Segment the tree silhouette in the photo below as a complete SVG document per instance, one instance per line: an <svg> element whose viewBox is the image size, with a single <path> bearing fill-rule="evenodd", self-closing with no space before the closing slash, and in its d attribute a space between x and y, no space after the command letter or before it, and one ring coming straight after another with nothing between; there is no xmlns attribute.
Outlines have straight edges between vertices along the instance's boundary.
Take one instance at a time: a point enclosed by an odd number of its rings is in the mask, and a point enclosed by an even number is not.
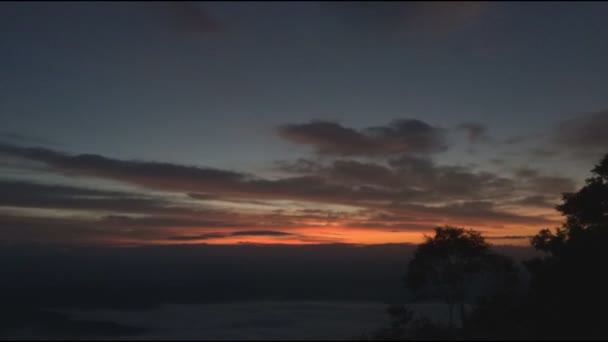
<svg viewBox="0 0 608 342"><path fill-rule="evenodd" d="M592 175L578 192L563 194L563 203L555 208L566 217L566 222L553 232L545 228L530 240L534 248L545 253L544 257L531 260L525 263L532 275L531 303L529 312L533 312L538 323L535 328L540 330L543 337L554 338L579 338L583 336L598 338L608 338L608 332L603 315L598 314L608 309L608 281L604 269L608 263L608 154L592 171Z"/></svg>
<svg viewBox="0 0 608 342"><path fill-rule="evenodd" d="M426 241L418 246L409 264L406 279L406 286L414 292L419 299L426 298L440 299L447 304L449 313L449 328L453 329L453 317L454 305L461 303L461 316L464 311L464 304L468 289L474 276L482 271L488 256L488 245L480 233L472 230L447 226L435 228L435 237L425 236Z"/></svg>

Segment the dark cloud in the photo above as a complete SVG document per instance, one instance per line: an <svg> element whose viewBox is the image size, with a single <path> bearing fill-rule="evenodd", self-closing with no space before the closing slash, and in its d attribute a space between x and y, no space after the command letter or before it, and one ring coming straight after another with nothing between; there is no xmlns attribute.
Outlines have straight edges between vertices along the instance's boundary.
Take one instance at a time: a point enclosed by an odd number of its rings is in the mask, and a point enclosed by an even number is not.
<svg viewBox="0 0 608 342"><path fill-rule="evenodd" d="M551 158L559 155L560 151L551 148L543 147L534 147L529 149L530 154L536 157L545 158Z"/></svg>
<svg viewBox="0 0 608 342"><path fill-rule="evenodd" d="M425 154L443 151L447 149L443 130L418 120L412 119L395 120L387 126L377 126L361 130L345 127L335 122L321 121L314 121L303 124L289 124L280 126L278 130L280 136L295 143L313 146L318 154L349 156L374 156L404 154Z"/></svg>
<svg viewBox="0 0 608 342"><path fill-rule="evenodd" d="M297 236L297 235L289 233L279 231L265 230L258 230L256 231L240 231L229 233L222 233L218 232L208 233L197 235L175 236L169 237L168 240L181 241L192 241L199 240L218 239L231 237L264 236L278 237L289 236Z"/></svg>
<svg viewBox="0 0 608 342"><path fill-rule="evenodd" d="M6 142L10 142L18 144L36 144L48 146L49 145L56 145L56 143L50 140L44 138L31 135L14 132L6 131L0 131L0 143L4 141Z"/></svg>
<svg viewBox="0 0 608 342"><path fill-rule="evenodd" d="M156 162L126 161L108 158L98 155L89 154L71 155L42 148L28 148L5 144L0 144L0 154L41 162L47 165L51 170L73 176L90 176L118 180L154 189L167 190L185 190L195 184L210 191L217 189L224 189L237 182L246 178L246 175L235 172L210 168L203 168Z"/></svg>
<svg viewBox="0 0 608 342"><path fill-rule="evenodd" d="M460 199L476 199L498 197L513 189L510 180L488 172L474 172L468 168L456 166L439 166L424 158L406 157L391 160L388 166L366 162L338 160L314 174L270 180L230 171L165 163L117 160L95 155L70 155L45 149L28 148L0 145L0 152L44 163L53 170L69 175L99 177L130 183L151 189L191 193L197 198L199 191L205 197L216 195L231 198L286 199L361 205L377 202Z"/></svg>
<svg viewBox="0 0 608 342"><path fill-rule="evenodd" d="M338 159L328 164L324 164L310 160L301 158L293 162L283 161L279 163L279 169L284 172L302 175L314 175L335 183L349 185L396 186L402 185L397 174L388 166L376 163L359 161L348 159Z"/></svg>
<svg viewBox="0 0 608 342"><path fill-rule="evenodd" d="M158 230L151 229L139 230L122 229L118 227L111 229L102 225L97 220L86 219L79 217L47 217L12 215L4 213L0 216L0 227L2 227L0 234L0 240L7 243L32 242L48 244L95 244L114 243L120 240L125 239L136 240L142 242L153 240L161 237Z"/></svg>
<svg viewBox="0 0 608 342"><path fill-rule="evenodd" d="M431 159L427 158L414 157L410 156L401 156L401 157L389 159L388 164L393 167L400 170L407 170L411 172L419 172L426 173L430 171L435 167L434 163Z"/></svg>
<svg viewBox="0 0 608 342"><path fill-rule="evenodd" d="M370 202L379 202L394 200L401 198L417 198L421 193L415 190L404 188L392 189L380 188L373 186L362 184L355 186L351 186L339 180L335 181L320 175L307 176L295 177L273 180L253 180L243 185L243 196L271 199L286 199L310 201L325 203L335 203L355 205L365 205Z"/></svg>
<svg viewBox="0 0 608 342"><path fill-rule="evenodd" d="M504 165L506 161L504 159L498 158L492 158L491 157L490 162L496 165L500 165L498 166Z"/></svg>
<svg viewBox="0 0 608 342"><path fill-rule="evenodd" d="M59 185L53 185L21 181L0 181L0 206L53 209L92 210L105 210L146 213L153 212L165 212L172 203L158 198L151 198L141 194L81 188ZM171 208L170 212L178 212L177 208Z"/></svg>
<svg viewBox="0 0 608 342"><path fill-rule="evenodd" d="M232 233L231 236L287 236L294 235L289 233L279 231L261 230L258 230L254 231L240 231Z"/></svg>
<svg viewBox="0 0 608 342"><path fill-rule="evenodd" d="M513 190L514 185L511 179L503 177L493 173L487 172L475 172L468 167L437 165L429 159L406 157L402 157L388 161L403 178L411 182L411 186L418 189L424 190L425 193L433 193L438 197L446 199L453 198L467 199L480 198L494 198L504 196Z"/></svg>
<svg viewBox="0 0 608 342"><path fill-rule="evenodd" d="M279 127L279 133L282 137L295 143L311 145L315 147L318 153L327 154L352 155L357 155L384 152L383 150L377 151L382 148L371 141L367 135L353 129L344 127L334 122L320 121L315 121L305 124L292 124Z"/></svg>
<svg viewBox="0 0 608 342"><path fill-rule="evenodd" d="M443 33L462 28L475 23L491 8L492 4L487 2L467 1L435 1L431 2L419 1L414 1L405 10L406 14L405 23L407 27L413 30L437 33Z"/></svg>
<svg viewBox="0 0 608 342"><path fill-rule="evenodd" d="M553 176L538 176L531 179L532 192L549 193L555 193L559 194L567 192L572 192L575 188L575 183L573 179L565 177Z"/></svg>
<svg viewBox="0 0 608 342"><path fill-rule="evenodd" d="M467 138L470 143L476 143L485 140L487 141L489 139L486 135L486 128L484 125L477 123L461 123L457 128L457 129L465 131Z"/></svg>
<svg viewBox="0 0 608 342"><path fill-rule="evenodd" d="M397 173L385 166L374 163L354 161L355 160L336 160L327 171L327 176L331 179L349 184L368 185L376 185L389 187L392 186L403 186L404 184Z"/></svg>
<svg viewBox="0 0 608 342"><path fill-rule="evenodd" d="M244 222L243 218L228 211L209 211L207 212L200 212L196 215L193 211L190 216L178 215L164 215L161 213L158 215L151 215L144 217L136 217L121 215L109 215L100 220L99 224L110 229L119 228L134 228L141 229L170 227L191 228L239 228L256 226L252 223L253 219Z"/></svg>
<svg viewBox="0 0 608 342"><path fill-rule="evenodd" d="M397 2L377 1L371 2L363 2L325 3L322 6L333 13L348 27L363 33L382 34L388 34L406 31L417 33L444 34L467 26L476 23L490 9L492 4L485 2L463 1L441 1L427 2L419 1Z"/></svg>
<svg viewBox="0 0 608 342"><path fill-rule="evenodd" d="M572 192L575 188L575 183L573 179L565 177L542 175L538 170L527 168L522 168L515 170L515 175L521 183L523 187L528 189L532 192L538 194L560 194L566 192Z"/></svg>
<svg viewBox="0 0 608 342"><path fill-rule="evenodd" d="M168 240L179 241L187 241L206 240L211 239L224 238L228 236L230 236L224 233L207 233L198 235L176 236L172 236L167 238Z"/></svg>
<svg viewBox="0 0 608 342"><path fill-rule="evenodd" d="M209 12L209 6L202 2L178 1L134 2L109 2L86 5L75 3L64 3L61 7L39 2L28 3L18 2L10 6L3 6L4 18L9 17L8 24L11 29L35 34L42 38L51 39L62 38L57 40L55 44L66 44L66 40L74 41L83 34L89 41L79 40L79 46L73 46L74 49L97 46L99 48L116 48L116 44L108 45L110 37L108 32L110 22L113 28L124 32L124 38L132 38L131 43L140 44L140 39L146 35L155 35L158 39L158 33L172 31L177 34L185 34L206 35L220 32L225 30L225 26L214 14ZM100 59L100 54L94 56ZM115 54L120 55L116 49Z"/></svg>
<svg viewBox="0 0 608 342"><path fill-rule="evenodd" d="M557 199L549 196L541 195L530 195L532 196L527 196L517 200L513 202L518 205L528 206L541 207L549 208L554 207L557 203Z"/></svg>
<svg viewBox="0 0 608 342"><path fill-rule="evenodd" d="M25 215L8 212L0 212L0 242L24 242L59 243L64 242L69 244L104 243L116 244L156 242L170 240L179 241L213 239L217 238L265 236L278 238L283 237L306 238L297 234L265 229L269 228L292 229L296 219L288 216L255 214L245 215L222 211L203 213L194 217L180 216L151 215L143 217L135 217L120 215L110 215L99 218L80 216L39 216ZM221 232L226 229L245 229L237 232ZM300 227L306 227L306 223L302 222L296 226ZM173 234L169 239L166 234ZM220 230L201 233L209 230ZM253 227L259 230L249 230Z"/></svg>
<svg viewBox="0 0 608 342"><path fill-rule="evenodd" d="M290 173L301 174L307 174L319 172L323 167L321 163L309 159L299 158L294 161L278 161L275 163L278 170Z"/></svg>
<svg viewBox="0 0 608 342"><path fill-rule="evenodd" d="M527 225L536 226L544 226L557 224L555 220L539 215L525 215L507 211L498 207L495 203L488 201L463 201L444 205L426 205L407 203L401 203L383 207L380 214L371 213L366 219L361 221L365 227L370 224L402 231L407 230L423 231L432 229L434 227L449 224L467 227L489 227L501 229L506 227ZM360 222L354 222L351 226L359 226Z"/></svg>
<svg viewBox="0 0 608 342"><path fill-rule="evenodd" d="M212 33L217 33L225 30L224 25L213 15L209 11L206 5L200 2L184 1L160 1L151 3L137 4L137 6L145 6L145 8L139 7L137 8L147 10L149 14L153 14L170 27L186 32L199 33L205 34Z"/></svg>
<svg viewBox="0 0 608 342"><path fill-rule="evenodd" d="M486 239L493 240L520 240L529 239L533 236L526 236L512 235L509 235L505 236L490 236L486 237Z"/></svg>
<svg viewBox="0 0 608 342"><path fill-rule="evenodd" d="M537 170L525 167L524 168L520 168L516 170L515 169L515 174L517 177L526 178L531 178L538 177L539 175L539 171Z"/></svg>
<svg viewBox="0 0 608 342"><path fill-rule="evenodd" d="M310 169L310 173L302 179L309 179L311 188L303 191L314 191L314 184L320 185L325 184L324 188L333 190L328 192L328 196L335 198L340 198L339 194L355 196L351 199L375 201L441 201L455 199L468 199L497 198L508 196L514 189L514 184L512 180L489 172L475 172L468 167L435 165L430 159L407 156L390 159L387 165L383 164L353 160L335 160L331 163L326 165L317 165L314 169Z"/></svg>
<svg viewBox="0 0 608 342"><path fill-rule="evenodd" d="M514 137L510 137L504 140L504 144L510 145L519 144L527 140L527 139L521 136L512 136Z"/></svg>
<svg viewBox="0 0 608 342"><path fill-rule="evenodd" d="M464 202L435 207L421 206L415 208L418 212L422 212L445 218L446 221L453 220L458 220L464 223L472 224L489 223L499 226L504 223L515 224L551 224L556 223L551 220L540 216L534 216L522 215L499 210L494 202L486 201L466 201Z"/></svg>
<svg viewBox="0 0 608 342"><path fill-rule="evenodd" d="M586 155L591 154L604 153L608 152L608 133L608 110L596 112L578 115L579 116L563 121L558 124L557 128L553 136L553 140L556 145L563 149Z"/></svg>
<svg viewBox="0 0 608 342"><path fill-rule="evenodd" d="M201 202L197 206L191 201L177 201L171 196L154 198L137 194L18 182L0 182L0 204L7 207L58 208L77 210L108 210L113 214L85 222L65 220L66 229L86 228L90 236L112 236L122 239L135 239L149 231L144 240L167 238L167 231L178 230L176 236L190 230L190 236L200 236L202 231L212 229L243 229L267 236L280 236L270 233L287 229L297 229L334 223L343 226L385 229L431 229L434 225L459 224L473 227L492 225L499 227L516 224L547 225L553 222L541 216L523 215L507 211L500 204L514 205L514 200L525 196L554 194L557 189L570 189L568 179L546 176L535 170L518 170L516 180L488 172L476 172L469 167L438 165L429 159L407 155L390 159L385 163L343 159L334 159L324 164L302 160L295 163L306 166L296 168L300 175L276 179L266 179L232 171L167 163L117 160L97 155L72 155L47 149L18 147L0 143L0 153L41 163L52 171L73 176L98 177L127 183L148 189L181 193ZM350 205L350 212L280 210L275 212L261 211L257 213L210 209L204 201L217 200L247 205L253 203L272 207L275 200L290 200L305 203ZM50 224L46 222L35 222L31 227Z"/></svg>
<svg viewBox="0 0 608 342"><path fill-rule="evenodd" d="M84 176L105 178L124 182L150 189L169 191L186 192L193 194L200 192L206 196L210 194L219 194L225 197L308 200L329 203L355 203L368 200L381 200L405 194L414 195L416 191L389 191L365 187L355 188L333 183L320 176L304 176L270 180L258 178L248 175L231 171L180 165L167 163L117 160L97 155L71 155L46 149L17 147L0 143L0 153L45 163L51 170L72 176Z"/></svg>

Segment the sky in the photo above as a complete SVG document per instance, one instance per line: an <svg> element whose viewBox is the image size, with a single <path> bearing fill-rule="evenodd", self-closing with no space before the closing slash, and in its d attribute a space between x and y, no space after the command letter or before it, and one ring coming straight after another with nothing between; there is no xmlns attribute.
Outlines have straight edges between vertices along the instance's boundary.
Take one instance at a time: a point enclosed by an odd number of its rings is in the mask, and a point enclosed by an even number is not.
<svg viewBox="0 0 608 342"><path fill-rule="evenodd" d="M418 242L436 226L451 225L480 230L492 243L527 244L527 238L542 228L559 226L563 220L554 209L563 192L576 191L608 148L608 22L608 4L599 2L284 2L112 2L86 3L2 2L0 10L0 242L82 245L231 244L245 243L310 244L338 243L363 244Z"/></svg>

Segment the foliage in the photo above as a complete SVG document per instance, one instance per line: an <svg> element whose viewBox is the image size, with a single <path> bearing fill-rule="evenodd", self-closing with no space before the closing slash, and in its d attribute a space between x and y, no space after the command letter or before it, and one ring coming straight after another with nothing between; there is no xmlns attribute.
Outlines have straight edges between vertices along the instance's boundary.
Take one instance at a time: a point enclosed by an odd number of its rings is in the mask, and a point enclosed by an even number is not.
<svg viewBox="0 0 608 342"><path fill-rule="evenodd" d="M481 269L482 259L487 253L488 245L478 232L451 227L437 227L435 231L435 237L426 237L426 241L417 247L413 259L409 262L406 284L418 297L427 298L440 298L449 304L463 299L465 295L466 279Z"/></svg>
<svg viewBox="0 0 608 342"><path fill-rule="evenodd" d="M517 282L517 271L511 260L490 252L489 245L480 233L473 230L446 226L435 228L435 237L426 237L426 241L416 249L413 259L410 261L406 278L406 286L416 294L416 299L440 299L448 305L451 329L453 325L453 310L455 304L460 303L462 324L465 324L465 317L464 303L469 300L473 292L489 293L508 286Z"/></svg>
<svg viewBox="0 0 608 342"><path fill-rule="evenodd" d="M531 276L530 288L524 293L511 293L507 292L487 298L479 303L471 318L472 326L468 333L470 338L547 339L608 339L608 330L603 313L608 306L608 280L604 273L604 268L608 261L608 168L608 154L592 171L592 175L578 192L563 194L562 203L555 208L566 217L563 226L554 230L544 229L530 239L531 245L537 250L544 253L543 257L532 259L524 263Z"/></svg>
<svg viewBox="0 0 608 342"><path fill-rule="evenodd" d="M531 245L545 256L525 261L524 265L530 274L530 286L527 290L518 286L517 268L511 259L488 252L488 245L479 233L451 227L437 228L434 237L426 237L426 241L418 247L408 269L407 286L421 298L439 298L450 304L465 300L467 287L472 279L482 280L489 290L477 299L474 311L467 317L466 325L456 331L452 329L446 330L429 322L416 321L401 308L394 307L390 309L394 317L391 326L376 335L376 339L394 339L398 336L403 339L558 339L563 340L608 339L608 329L604 313L608 307L608 278L604 272L608 261L608 154L592 169L592 175L578 192L563 194L562 203L555 208L565 216L565 224L555 230L543 229L530 240Z"/></svg>
<svg viewBox="0 0 608 342"><path fill-rule="evenodd" d="M608 261L608 185L608 154L592 171L592 175L578 192L563 194L562 204L556 207L566 218L564 225L553 233L547 229L542 230L530 240L534 248L545 253L544 257L531 260L525 263L532 275L532 287L530 296L529 311L538 317L536 327L545 337L565 337L578 338L585 336L596 338L608 338L608 329L601 314L608 305L608 280L603 270Z"/></svg>

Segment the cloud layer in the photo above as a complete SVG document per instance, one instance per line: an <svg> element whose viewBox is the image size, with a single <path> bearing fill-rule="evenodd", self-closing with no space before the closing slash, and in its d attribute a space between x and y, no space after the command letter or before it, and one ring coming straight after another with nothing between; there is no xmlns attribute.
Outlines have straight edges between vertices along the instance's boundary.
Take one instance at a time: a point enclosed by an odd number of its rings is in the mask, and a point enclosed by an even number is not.
<svg viewBox="0 0 608 342"><path fill-rule="evenodd" d="M345 156L380 156L400 154L426 154L443 151L447 149L443 130L416 119L395 120L388 125L371 127L361 130L345 127L335 122L323 121L314 121L302 124L289 124L279 127L280 136L294 143L314 146L316 153Z"/></svg>
<svg viewBox="0 0 608 342"><path fill-rule="evenodd" d="M590 154L604 153L608 152L608 123L608 110L591 113L581 114L575 117L563 121L558 124L557 128L553 134L553 143L557 145L560 149L563 149L577 153Z"/></svg>
<svg viewBox="0 0 608 342"><path fill-rule="evenodd" d="M302 158L276 164L284 177L269 178L223 169L137 160L121 160L93 154L74 155L50 149L0 144L0 154L41 164L46 171L86 179L106 179L137 187L137 192L116 191L23 181L0 181L0 206L4 239L52 241L68 237L72 240L130 243L220 241L267 241L299 243L370 241L381 236L397 243L406 233L426 231L438 225L448 224L497 229L520 229L552 225L557 222L551 207L562 191L572 191L573 181L567 178L546 175L535 169L517 169L511 177L486 171L477 171L469 167L437 164L427 156L401 152L394 155L386 142L392 139L406 140L417 134L396 134L413 131L427 137L434 128L412 121L354 132L348 138L335 140L333 152L342 152L333 158L320 160ZM366 152L383 153L384 159L356 159L343 155L347 150L337 141L345 142L349 139L362 139ZM428 153L429 140L420 137L419 144L408 144Z"/></svg>

